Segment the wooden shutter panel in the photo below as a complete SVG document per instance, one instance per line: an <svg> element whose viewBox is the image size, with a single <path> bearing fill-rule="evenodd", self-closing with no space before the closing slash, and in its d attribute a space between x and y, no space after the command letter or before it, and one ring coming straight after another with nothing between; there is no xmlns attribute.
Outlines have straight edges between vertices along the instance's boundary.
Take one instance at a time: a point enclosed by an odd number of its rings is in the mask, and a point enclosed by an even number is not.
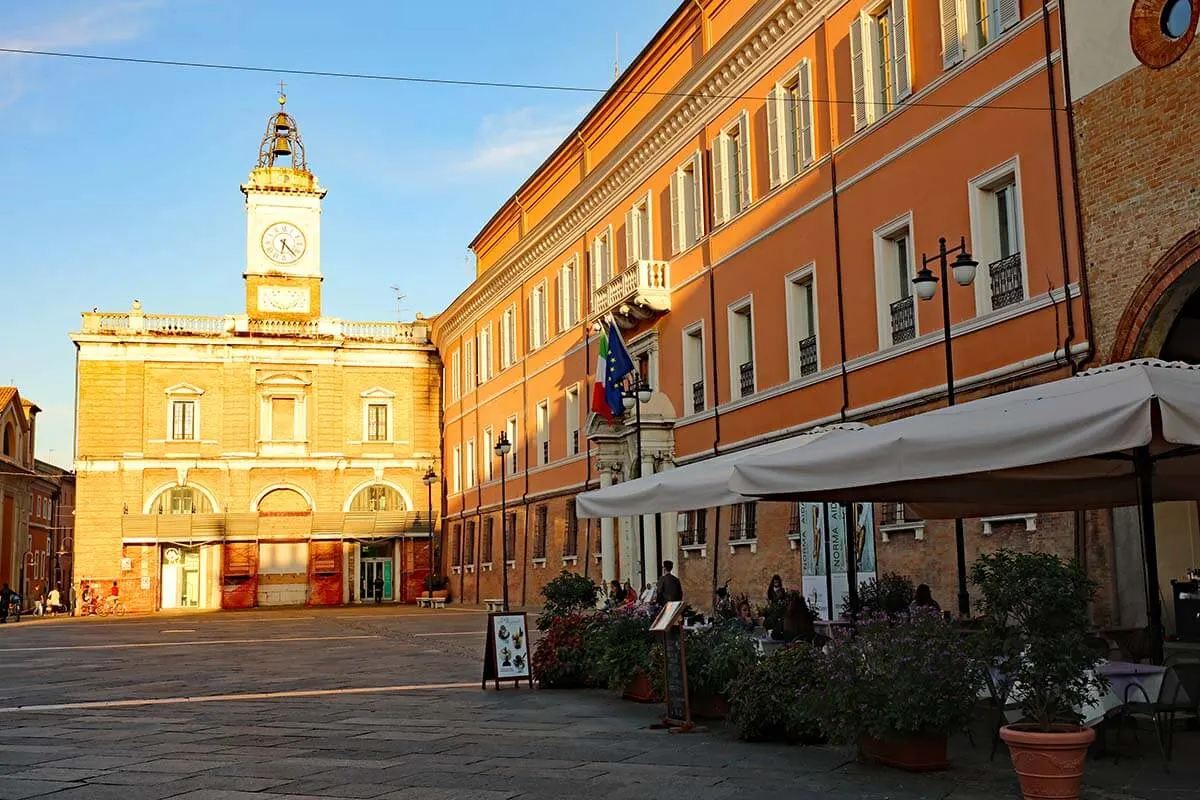
<svg viewBox="0 0 1200 800"><path fill-rule="evenodd" d="M800 139L799 148L799 155L802 163L806 165L811 164L814 159L813 124L813 109L811 63L807 59L802 62L799 72L799 99L800 107L799 111L800 129L798 133Z"/></svg>
<svg viewBox="0 0 1200 800"><path fill-rule="evenodd" d="M694 215L694 225L695 239L698 240L706 234L705 173L703 167L703 155L699 150L693 155L694 195L693 209Z"/></svg>
<svg viewBox="0 0 1200 800"><path fill-rule="evenodd" d="M892 70L894 78L895 96L897 100L907 97L911 92L911 83L909 69L907 20L906 15L906 0L892 0L893 37L894 41Z"/></svg>
<svg viewBox="0 0 1200 800"><path fill-rule="evenodd" d="M853 106L853 119L855 130L862 129L868 122L868 116L866 102L866 81L864 54L863 21L857 17L851 22L849 36L850 42L851 71Z"/></svg>
<svg viewBox="0 0 1200 800"><path fill-rule="evenodd" d="M774 188L780 184L782 171L780 163L781 150L780 145L780 123L783 115L781 111L781 86L777 84L769 91L766 104L770 186Z"/></svg>
<svg viewBox="0 0 1200 800"><path fill-rule="evenodd" d="M627 263L629 265L634 264L637 259L637 239L635 227L635 219L636 215L633 209L625 213L625 232Z"/></svg>
<svg viewBox="0 0 1200 800"><path fill-rule="evenodd" d="M645 213L642 218L640 231L641 239L640 250L639 250L641 258L649 260L653 258L653 213L652 209L653 199L652 191L647 191L644 203Z"/></svg>
<svg viewBox="0 0 1200 800"><path fill-rule="evenodd" d="M943 57L944 68L949 68L959 63L963 57L963 38L959 27L958 0L941 0L941 14Z"/></svg>
<svg viewBox="0 0 1200 800"><path fill-rule="evenodd" d="M725 185L726 181L725 170L725 150L728 140L723 132L718 135L711 148L712 158L711 170L712 174L713 200L714 206L713 213L714 223L718 225L725 221Z"/></svg>
<svg viewBox="0 0 1200 800"><path fill-rule="evenodd" d="M1006 31L1020 22L1020 7L1019 0L1000 0L999 5L999 21L1001 31Z"/></svg>
<svg viewBox="0 0 1200 800"><path fill-rule="evenodd" d="M739 135L738 139L740 172L739 176L741 193L739 208L739 212L745 209L751 202L751 171L749 137L749 127L748 112L743 110L739 116Z"/></svg>
<svg viewBox="0 0 1200 800"><path fill-rule="evenodd" d="M678 170L671 174L669 193L671 241L671 253L676 254L682 251L683 221L680 214L681 192L681 177Z"/></svg>

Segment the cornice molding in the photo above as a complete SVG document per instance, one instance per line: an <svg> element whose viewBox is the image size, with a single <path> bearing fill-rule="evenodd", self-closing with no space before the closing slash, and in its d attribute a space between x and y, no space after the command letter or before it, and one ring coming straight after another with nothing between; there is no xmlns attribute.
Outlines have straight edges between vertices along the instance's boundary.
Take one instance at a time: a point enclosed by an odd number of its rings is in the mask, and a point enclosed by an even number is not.
<svg viewBox="0 0 1200 800"><path fill-rule="evenodd" d="M717 66L709 70L707 79L699 79L673 107L664 113L664 119L643 135L630 135L624 155L616 157L606 176L599 169L564 200L562 206L568 209L553 222L544 221L497 266L485 273L482 280L453 302L442 315L446 320L443 338L455 338L477 313L511 292L534 271L542 267L541 260L557 255L561 243L579 237L593 218L607 210L607 203L656 164L662 154L673 152L695 133L695 123L723 103L727 104L736 98L738 85L758 77L750 72L787 40L820 2L816 0L790 0L777 9L749 35Z"/></svg>

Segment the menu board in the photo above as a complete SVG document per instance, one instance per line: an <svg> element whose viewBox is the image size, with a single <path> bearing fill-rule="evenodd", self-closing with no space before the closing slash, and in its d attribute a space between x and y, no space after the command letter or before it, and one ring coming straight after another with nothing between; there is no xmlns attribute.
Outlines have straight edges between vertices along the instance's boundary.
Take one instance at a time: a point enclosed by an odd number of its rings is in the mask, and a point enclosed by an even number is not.
<svg viewBox="0 0 1200 800"><path fill-rule="evenodd" d="M494 613L489 615L482 683L485 689L488 680L493 680L497 689L500 681L515 681L528 680L532 686L532 678L526 614Z"/></svg>
<svg viewBox="0 0 1200 800"><path fill-rule="evenodd" d="M666 723L690 727L691 722L687 686L686 663L683 642L683 629L676 624L665 631L666 673L665 689L666 699Z"/></svg>

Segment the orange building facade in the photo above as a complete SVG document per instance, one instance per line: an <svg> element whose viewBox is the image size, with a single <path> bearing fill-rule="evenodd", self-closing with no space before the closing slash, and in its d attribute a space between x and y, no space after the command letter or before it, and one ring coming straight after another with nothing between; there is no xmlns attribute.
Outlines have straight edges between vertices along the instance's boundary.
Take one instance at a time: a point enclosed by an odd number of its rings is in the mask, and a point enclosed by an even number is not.
<svg viewBox="0 0 1200 800"><path fill-rule="evenodd" d="M702 0L683 4L569 137L495 214L471 244L478 261L477 279L433 322L433 339L445 364L443 458L446 499L445 554L453 593L466 603L501 597L502 553L506 550L512 603L539 603L539 588L562 569L639 584L672 559L690 600L703 607L718 584L758 598L773 572L795 586L802 581L802 508L773 502L637 519L577 520L573 497L583 491L830 424L878 422L946 402L946 370L941 302L917 300L911 281L943 236L952 247L962 239L979 264L972 286L949 285L955 385L961 399L1065 376L1091 353L1081 292L1067 132L1055 110L1063 107L1057 5L1025 0L786 0ZM953 527L911 518L902 506L855 509L872 545L878 572L897 571L929 584L948 609L955 595ZM652 394L640 410L611 425L590 411L600 321L614 319ZM1002 546L1071 552L1078 519L1028 516L967 522L967 556ZM493 452L502 432L515 446L503 463Z"/></svg>

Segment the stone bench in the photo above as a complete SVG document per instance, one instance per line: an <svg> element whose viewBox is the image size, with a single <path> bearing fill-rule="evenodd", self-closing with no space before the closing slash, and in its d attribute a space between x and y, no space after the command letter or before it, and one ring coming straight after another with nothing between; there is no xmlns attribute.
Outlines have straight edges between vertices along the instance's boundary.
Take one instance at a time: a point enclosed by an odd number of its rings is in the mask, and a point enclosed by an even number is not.
<svg viewBox="0 0 1200 800"><path fill-rule="evenodd" d="M503 599L485 599L484 602L489 613L493 613L503 611L504 603Z"/></svg>
<svg viewBox="0 0 1200 800"><path fill-rule="evenodd" d="M418 607L437 608L445 608L446 602L446 598L440 598L420 597L416 599Z"/></svg>

